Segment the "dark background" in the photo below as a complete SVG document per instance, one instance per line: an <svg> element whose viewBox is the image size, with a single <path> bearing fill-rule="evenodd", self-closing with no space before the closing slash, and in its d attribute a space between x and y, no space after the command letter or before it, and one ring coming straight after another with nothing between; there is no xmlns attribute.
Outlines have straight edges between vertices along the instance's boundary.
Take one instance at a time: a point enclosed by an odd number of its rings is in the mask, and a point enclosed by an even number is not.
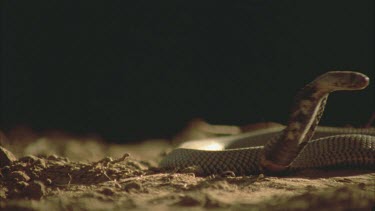
<svg viewBox="0 0 375 211"><path fill-rule="evenodd" d="M56 129L82 135L96 133L109 140L119 141L158 137L168 137L176 133L192 118L201 117L215 124L245 124L263 121L274 121L285 123L292 100L297 90L320 74L330 70L358 70L374 78L374 1L278 1L256 0L220 3L202 2L194 4L190 1L169 2L149 1L138 1L130 3L126 1L9 1L3 0L1 8L1 126L5 131L23 124L39 131ZM365 90L358 92L343 92L331 95L322 123L326 125L364 125L374 110L374 84Z"/></svg>

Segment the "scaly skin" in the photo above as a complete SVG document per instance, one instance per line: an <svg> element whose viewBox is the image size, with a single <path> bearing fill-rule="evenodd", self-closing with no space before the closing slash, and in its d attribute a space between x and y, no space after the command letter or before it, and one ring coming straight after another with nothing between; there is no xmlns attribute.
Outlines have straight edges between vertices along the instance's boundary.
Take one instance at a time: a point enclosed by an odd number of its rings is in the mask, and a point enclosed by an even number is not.
<svg viewBox="0 0 375 211"><path fill-rule="evenodd" d="M368 77L358 72L344 71L332 71L322 75L306 86L297 94L287 126L282 130L281 134L269 139L265 146L255 147L247 147L235 149L227 149L216 151L212 151L193 149L178 148L173 151L162 160L159 166L168 169L180 169L192 166L196 166L199 174L203 175L216 174L227 171L231 171L238 175L245 175L261 173L273 174L277 174L285 172L291 169L295 169L330 166L342 166L375 167L375 129L363 129L333 128L326 127L326 131L322 132L316 128L323 113L324 107L329 93L341 90L357 90L364 89L369 83ZM237 135L232 138L226 138L225 145L230 145L240 140ZM267 132L254 137L250 132L248 141L267 135ZM316 136L321 136L334 135L310 141L314 136L314 132ZM223 145L223 143L211 141L211 144ZM347 135L336 135L341 133Z"/></svg>

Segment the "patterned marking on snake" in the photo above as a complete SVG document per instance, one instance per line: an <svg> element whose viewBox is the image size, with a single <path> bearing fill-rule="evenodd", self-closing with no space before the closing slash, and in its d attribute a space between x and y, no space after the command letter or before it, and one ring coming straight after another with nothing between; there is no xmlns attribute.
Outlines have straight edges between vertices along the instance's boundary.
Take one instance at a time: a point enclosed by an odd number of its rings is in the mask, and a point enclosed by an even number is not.
<svg viewBox="0 0 375 211"><path fill-rule="evenodd" d="M320 76L303 88L296 96L289 120L285 128L267 129L229 137L199 141L191 141L184 144L167 155L160 163L160 167L168 169L181 169L192 166L197 167L199 175L207 175L231 171L238 175L263 173L276 174L296 169L332 166L350 166L374 168L375 164L375 128L361 129L325 127L317 127L325 106L329 93L341 90L361 90L368 86L369 78L361 73L349 71L331 71ZM258 142L263 139L268 142L263 146L254 146L250 147L243 142ZM215 151L208 151L210 143L221 148ZM237 141L243 144L240 148L228 149L230 145L238 145Z"/></svg>

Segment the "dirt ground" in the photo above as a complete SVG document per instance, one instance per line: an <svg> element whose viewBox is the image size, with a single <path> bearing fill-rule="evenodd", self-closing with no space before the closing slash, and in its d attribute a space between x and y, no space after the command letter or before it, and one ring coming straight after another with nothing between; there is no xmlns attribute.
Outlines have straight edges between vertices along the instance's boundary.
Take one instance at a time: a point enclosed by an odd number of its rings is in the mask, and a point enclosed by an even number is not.
<svg viewBox="0 0 375 211"><path fill-rule="evenodd" d="M0 172L0 210L163 210L375 210L375 170L333 169L312 169L301 171L285 177L273 177L261 175L245 176L236 177L232 175L213 175L206 177L199 177L191 173L167 172L157 168L158 163L168 150L172 149L176 142L180 142L189 139L218 135L217 130L222 131L226 134L233 134L241 132L241 128L235 127L213 128L200 122L200 130L196 130L196 124L191 125L177 136L174 141L164 140L149 140L141 143L121 145L117 144L108 144L96 137L75 137L60 133L54 132L39 134L24 128L18 128L6 134L1 134L1 146L13 153L16 157L13 162L7 164L4 155L0 156L1 167Z"/></svg>

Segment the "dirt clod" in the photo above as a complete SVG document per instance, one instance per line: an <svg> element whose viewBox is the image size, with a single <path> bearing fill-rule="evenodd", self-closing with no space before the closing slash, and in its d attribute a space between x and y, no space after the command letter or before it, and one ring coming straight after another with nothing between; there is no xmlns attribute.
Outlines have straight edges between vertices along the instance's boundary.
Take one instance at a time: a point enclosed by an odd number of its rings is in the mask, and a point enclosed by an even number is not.
<svg viewBox="0 0 375 211"><path fill-rule="evenodd" d="M17 159L12 152L11 152L5 148L0 146L0 168L11 164L13 162L17 160Z"/></svg>
<svg viewBox="0 0 375 211"><path fill-rule="evenodd" d="M45 195L46 194L46 190L45 186L42 182L38 181L33 181L27 186L25 192L28 198L33 199L39 199Z"/></svg>
<svg viewBox="0 0 375 211"><path fill-rule="evenodd" d="M9 178L10 179L16 182L21 181L22 181L26 182L30 180L30 178L25 172L21 171L14 171L10 173Z"/></svg>
<svg viewBox="0 0 375 211"><path fill-rule="evenodd" d="M115 194L116 192L117 191L112 188L108 187L104 187L104 188L98 191L98 192L108 196L111 196Z"/></svg>
<svg viewBox="0 0 375 211"><path fill-rule="evenodd" d="M180 196L180 198L177 203L175 203L176 205L183 206L191 207L192 206L200 206L204 205L205 201L202 197L197 195L189 194L190 195L186 195Z"/></svg>
<svg viewBox="0 0 375 211"><path fill-rule="evenodd" d="M135 191L133 190L138 191L142 191L143 188L141 183L140 183L136 181L133 181L123 184L123 189L128 192Z"/></svg>

